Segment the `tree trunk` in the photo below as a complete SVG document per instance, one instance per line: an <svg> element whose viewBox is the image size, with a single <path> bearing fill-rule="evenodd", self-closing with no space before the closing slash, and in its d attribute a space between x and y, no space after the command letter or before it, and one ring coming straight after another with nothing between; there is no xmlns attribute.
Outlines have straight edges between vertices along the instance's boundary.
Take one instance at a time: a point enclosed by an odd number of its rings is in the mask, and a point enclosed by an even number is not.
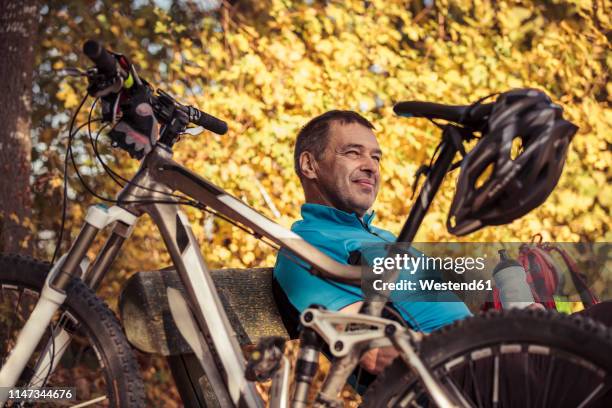
<svg viewBox="0 0 612 408"><path fill-rule="evenodd" d="M30 129L31 121L32 79L34 64L34 47L38 21L38 0L0 0L0 218L0 251L29 253L32 248L30 231L32 202L30 185L31 161L31 140Z"/></svg>

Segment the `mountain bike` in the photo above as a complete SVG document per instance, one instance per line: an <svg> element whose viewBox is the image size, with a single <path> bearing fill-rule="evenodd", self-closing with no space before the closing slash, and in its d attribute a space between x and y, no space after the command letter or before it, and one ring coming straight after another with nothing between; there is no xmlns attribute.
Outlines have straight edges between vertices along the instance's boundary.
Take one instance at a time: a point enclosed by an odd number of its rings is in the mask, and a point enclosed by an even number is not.
<svg viewBox="0 0 612 408"><path fill-rule="evenodd" d="M394 346L401 356L374 382L364 396L364 407L441 406L514 406L508 402L517 397L519 406L584 406L609 401L612 378L612 331L592 320L539 311L512 311L472 317L426 336L396 321L380 317L387 301L385 291L365 300L359 314L342 314L313 306L302 313L299 354L292 377L288 359L283 355L284 339L262 338L254 352L245 360L181 204L191 205L237 223L258 238L267 240L307 264L311 274L359 286L362 276L362 267L338 263L296 235L173 160L173 147L191 123L220 134L227 130L225 122L191 106L181 104L163 90L154 91L125 56L110 52L91 39L84 44L84 53L96 64L86 72L70 71L89 80L88 94L103 101L103 121L112 123L111 136L114 144L142 162L137 172L125 184L111 207L96 205L89 208L82 227L68 251L53 264L11 255L0 255L1 319L0 402L8 402L12 388L36 389L61 386L75 388L77 406L99 405L129 407L145 406L144 388L136 360L115 316L95 293L141 215L148 214L157 226L188 296L170 288L166 291L174 321L200 363L221 407L265 407L254 382L271 378L270 407L341 407L340 393L364 351L375 347ZM462 142L478 131L492 110L492 104L478 103L464 107L419 102L408 102L395 106L400 114L446 120L439 152L397 241L411 243ZM331 368L314 402L307 399L318 365L319 355L326 344L333 357ZM102 229L110 229L110 235L92 263L85 255ZM556 385L563 372L586 384L568 393ZM475 370L488 372L487 381L476 381ZM520 370L505 370L520 361ZM73 135L71 126L67 156Z"/></svg>

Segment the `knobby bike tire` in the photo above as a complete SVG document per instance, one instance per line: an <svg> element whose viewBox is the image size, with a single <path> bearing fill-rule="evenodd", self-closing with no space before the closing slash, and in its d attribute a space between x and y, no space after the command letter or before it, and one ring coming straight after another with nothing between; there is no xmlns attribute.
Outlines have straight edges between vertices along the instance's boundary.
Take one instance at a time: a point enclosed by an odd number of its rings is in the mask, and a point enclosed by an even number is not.
<svg viewBox="0 0 612 408"><path fill-rule="evenodd" d="M491 312L459 321L430 334L419 344L419 354L447 389L459 390L467 398L461 403L477 407L578 407L583 398L576 393L579 387L588 399L590 386L594 392L602 383L595 400L588 401L583 407L612 407L612 329L587 317L566 315L552 311L522 310L511 310L503 312ZM381 373L364 394L362 407L369 408L415 406L435 406L428 398L421 383L399 357ZM496 378L494 371L497 364L498 369L497 386L497 402L493 403ZM526 356L520 361L516 355ZM499 354L504 349L508 354Z"/></svg>
<svg viewBox="0 0 612 408"><path fill-rule="evenodd" d="M76 320L91 342L95 347L96 354L103 365L104 374L110 406L125 407L145 407L145 392L137 361L116 317L104 302L89 288L80 280L74 278L67 288L67 297L61 309L69 312ZM0 286L8 288L13 285L40 293L46 277L51 267L49 263L22 256L0 254ZM5 355L7 350L2 350L7 346L3 341L0 345L0 355Z"/></svg>

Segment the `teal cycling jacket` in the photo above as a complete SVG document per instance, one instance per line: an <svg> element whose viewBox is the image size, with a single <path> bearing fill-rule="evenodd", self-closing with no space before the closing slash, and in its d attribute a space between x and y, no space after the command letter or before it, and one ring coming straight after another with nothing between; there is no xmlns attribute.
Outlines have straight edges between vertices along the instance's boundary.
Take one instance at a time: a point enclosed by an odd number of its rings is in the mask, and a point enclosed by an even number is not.
<svg viewBox="0 0 612 408"><path fill-rule="evenodd" d="M365 245L395 242L396 237L390 232L371 225L375 216L374 212L367 214L361 220L355 213L351 214L328 206L306 203L301 208L302 219L292 225L291 230L335 260L343 264L352 263L348 260ZM308 272L307 268L299 265L296 259L281 251L277 258L274 270L274 276L289 301L300 313L312 304L322 305L331 310L338 310L356 302L363 300L364 296L360 288L337 282L331 283ZM393 304L404 320L415 329L428 333L453 322L471 315L466 305L457 298L450 294L457 301L422 301L418 297L399 300Z"/></svg>

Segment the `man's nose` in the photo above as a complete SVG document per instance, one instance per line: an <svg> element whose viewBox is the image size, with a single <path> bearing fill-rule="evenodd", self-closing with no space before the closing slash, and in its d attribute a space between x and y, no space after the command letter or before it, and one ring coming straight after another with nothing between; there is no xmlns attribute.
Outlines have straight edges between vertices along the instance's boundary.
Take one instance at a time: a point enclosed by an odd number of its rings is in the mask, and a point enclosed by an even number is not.
<svg viewBox="0 0 612 408"><path fill-rule="evenodd" d="M360 166L360 170L373 174L377 174L379 169L379 165L378 161L371 157L365 157L363 158Z"/></svg>

